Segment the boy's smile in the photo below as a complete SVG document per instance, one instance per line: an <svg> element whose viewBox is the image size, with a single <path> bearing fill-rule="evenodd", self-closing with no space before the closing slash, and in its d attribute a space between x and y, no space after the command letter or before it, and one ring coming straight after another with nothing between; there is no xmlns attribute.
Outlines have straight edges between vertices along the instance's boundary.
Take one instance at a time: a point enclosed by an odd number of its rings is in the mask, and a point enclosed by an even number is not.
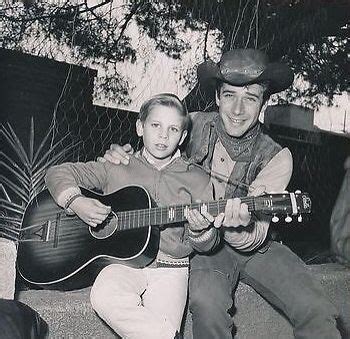
<svg viewBox="0 0 350 339"><path fill-rule="evenodd" d="M180 114L176 108L160 105L159 105L152 108L143 124L140 120L137 120L136 127L138 136L142 136L144 145L145 148L152 159L157 165L162 165L169 161L178 148L184 140L187 134L187 130L184 130L184 117Z"/></svg>

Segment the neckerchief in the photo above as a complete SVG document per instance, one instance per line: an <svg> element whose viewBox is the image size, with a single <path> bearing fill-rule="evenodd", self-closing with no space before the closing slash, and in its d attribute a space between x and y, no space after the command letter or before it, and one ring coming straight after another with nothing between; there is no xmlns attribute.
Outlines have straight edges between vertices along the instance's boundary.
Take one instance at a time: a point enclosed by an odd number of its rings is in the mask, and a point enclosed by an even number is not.
<svg viewBox="0 0 350 339"><path fill-rule="evenodd" d="M226 131L221 118L218 115L215 119L215 126L216 132L220 141L225 148L232 160L242 162L250 162L252 153L256 140L256 139L261 130L261 126L259 122L251 129L242 136L237 138L229 136Z"/></svg>

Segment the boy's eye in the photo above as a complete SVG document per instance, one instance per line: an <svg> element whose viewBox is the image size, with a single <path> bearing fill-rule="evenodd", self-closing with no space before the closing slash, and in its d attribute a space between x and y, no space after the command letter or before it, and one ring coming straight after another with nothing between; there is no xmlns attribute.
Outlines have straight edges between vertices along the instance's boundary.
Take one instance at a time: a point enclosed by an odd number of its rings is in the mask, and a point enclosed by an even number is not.
<svg viewBox="0 0 350 339"><path fill-rule="evenodd" d="M158 123L151 123L151 126L156 128L160 126L160 124Z"/></svg>
<svg viewBox="0 0 350 339"><path fill-rule="evenodd" d="M175 133L179 132L179 129L176 127L171 127L171 131L173 132L177 132Z"/></svg>

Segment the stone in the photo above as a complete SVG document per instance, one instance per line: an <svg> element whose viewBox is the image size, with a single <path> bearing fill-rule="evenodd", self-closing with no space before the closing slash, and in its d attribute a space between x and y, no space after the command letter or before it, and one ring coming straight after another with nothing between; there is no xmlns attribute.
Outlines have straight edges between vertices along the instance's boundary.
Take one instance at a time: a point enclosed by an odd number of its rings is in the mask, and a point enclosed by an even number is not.
<svg viewBox="0 0 350 339"><path fill-rule="evenodd" d="M6 299L10 299L10 300L14 299L15 289L16 267L15 269L16 261L16 257L17 253L16 244L12 241L4 238L0 238L0 273L1 271L0 278L0 298Z"/></svg>

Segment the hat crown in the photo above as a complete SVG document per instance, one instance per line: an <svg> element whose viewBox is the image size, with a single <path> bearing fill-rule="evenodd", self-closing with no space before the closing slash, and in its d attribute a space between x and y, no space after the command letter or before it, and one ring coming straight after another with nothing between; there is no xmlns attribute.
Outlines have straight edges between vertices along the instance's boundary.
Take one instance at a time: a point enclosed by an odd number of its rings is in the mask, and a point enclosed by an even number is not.
<svg viewBox="0 0 350 339"><path fill-rule="evenodd" d="M223 54L220 60L219 65L220 72L223 78L230 82L234 82L238 84L251 81L259 77L263 73L266 68L268 64L268 59L266 55L262 52L258 50L254 49L236 49L227 52Z"/></svg>
<svg viewBox="0 0 350 339"><path fill-rule="evenodd" d="M234 49L223 54L218 64L209 59L198 66L197 71L198 79L202 87L206 89L215 88L218 81L227 83L234 86L244 86L256 83L268 82L268 89L269 94L277 93L289 87L293 82L294 76L292 70L286 64L278 62L271 63L264 52L256 49Z"/></svg>

